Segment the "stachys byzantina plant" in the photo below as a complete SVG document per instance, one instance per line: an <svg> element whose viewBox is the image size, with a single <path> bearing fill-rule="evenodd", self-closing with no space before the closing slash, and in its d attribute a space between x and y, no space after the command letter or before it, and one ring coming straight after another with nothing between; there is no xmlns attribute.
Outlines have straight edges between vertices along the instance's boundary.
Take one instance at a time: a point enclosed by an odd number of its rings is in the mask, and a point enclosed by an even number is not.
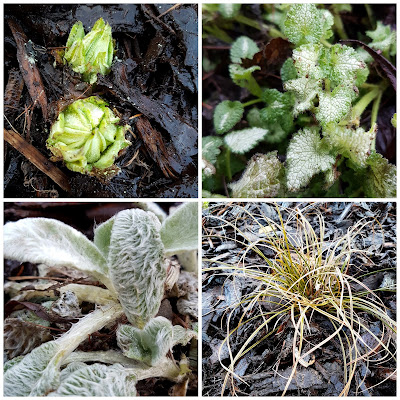
<svg viewBox="0 0 400 400"><path fill-rule="evenodd" d="M88 313L57 339L42 344L26 355L13 358L6 363L4 375L4 396L136 396L136 381L153 377L162 377L177 382L186 382L190 373L190 364L184 356L176 361L166 356L175 344L185 345L194 340L197 332L177 325L173 326L170 320L156 315L164 295L164 287L171 263L170 256L196 251L198 245L197 234L197 203L188 203L177 208L168 218L156 210L157 216L152 212L137 208L122 211L95 228L93 242L71 227L59 221L45 218L27 218L4 225L4 254L7 259L30 262L60 268L67 268L80 271L100 282L103 286L76 283L58 287L57 291L76 298L78 303L91 303L95 305L94 310ZM92 334L120 320L116 335L119 350L97 351L76 351L77 347ZM59 310L60 304L55 307L43 301L46 297L45 291L37 289L30 293L43 308L50 307ZM24 293L20 290L13 299L22 299ZM121 317L126 315L126 322L122 323ZM155 209L145 205L144 209ZM195 322L191 328L197 329Z"/></svg>
<svg viewBox="0 0 400 400"><path fill-rule="evenodd" d="M63 160L68 169L79 173L106 177L107 173L113 175L119 170L113 164L120 151L131 144L125 138L125 134L130 125L121 126L117 125L120 120L107 105L105 101L94 95L88 98L77 100L62 111L53 125L47 142L47 146L54 156L54 160Z"/></svg>

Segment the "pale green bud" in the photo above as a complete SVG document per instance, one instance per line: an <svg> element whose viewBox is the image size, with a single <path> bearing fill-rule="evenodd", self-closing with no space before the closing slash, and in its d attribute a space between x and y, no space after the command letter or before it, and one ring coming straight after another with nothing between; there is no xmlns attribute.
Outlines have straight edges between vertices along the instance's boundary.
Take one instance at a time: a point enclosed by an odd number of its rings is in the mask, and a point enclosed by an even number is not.
<svg viewBox="0 0 400 400"><path fill-rule="evenodd" d="M130 142L125 139L125 134L130 125L118 126L119 118L115 116L111 109L107 107L107 103L98 97L94 96L88 98L75 101L60 113L57 120L53 125L46 145L58 161L63 159L68 169L84 174L99 175L99 170L113 169L119 171L113 164L120 150L130 145Z"/></svg>
<svg viewBox="0 0 400 400"><path fill-rule="evenodd" d="M105 75L110 71L114 53L114 42L112 38L111 26L101 18L94 24L92 29L86 36L83 27L82 22L79 21L73 25L66 45L67 49L65 52L64 57L74 71L82 74L84 80L90 83L96 82L98 73Z"/></svg>

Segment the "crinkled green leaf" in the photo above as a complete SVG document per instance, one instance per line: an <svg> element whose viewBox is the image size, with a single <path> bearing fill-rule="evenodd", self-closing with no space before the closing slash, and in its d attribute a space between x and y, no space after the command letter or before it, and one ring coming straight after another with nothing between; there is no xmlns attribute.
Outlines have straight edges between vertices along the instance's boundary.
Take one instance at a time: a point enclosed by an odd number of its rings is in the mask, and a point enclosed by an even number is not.
<svg viewBox="0 0 400 400"><path fill-rule="evenodd" d="M314 106L313 102L317 94L321 89L321 82L318 80L310 79L303 77L297 79L291 80L284 83L284 90L294 93L295 97L295 103L293 109L293 114L295 118L298 114L310 109Z"/></svg>
<svg viewBox="0 0 400 400"><path fill-rule="evenodd" d="M324 39L329 39L333 34L333 32L331 28L334 24L334 18L332 14L329 10L325 9L320 9L323 23L323 28L322 28L324 33L323 36Z"/></svg>
<svg viewBox="0 0 400 400"><path fill-rule="evenodd" d="M231 18L235 17L239 13L241 6L241 4L235 3L221 3L223 4L218 4L218 9L221 15L226 18Z"/></svg>
<svg viewBox="0 0 400 400"><path fill-rule="evenodd" d="M253 66L246 69L237 64L231 64L229 67L230 76L233 82L239 86L247 89L249 92L258 97L261 97L262 91L258 84L252 75L253 72L262 69L258 66Z"/></svg>
<svg viewBox="0 0 400 400"><path fill-rule="evenodd" d="M368 158L366 162L369 167L366 178L363 183L364 185L365 194L369 197L379 198L396 197L396 187L397 183L396 174L397 176L396 167L390 163L380 153L373 152Z"/></svg>
<svg viewBox="0 0 400 400"><path fill-rule="evenodd" d="M86 365L82 363L76 363L74 370L70 370L68 375L62 380L60 385L56 391L52 392L49 396L67 396L90 397L132 397L136 396L136 378L129 370L118 364L108 366L97 363L90 365Z"/></svg>
<svg viewBox="0 0 400 400"><path fill-rule="evenodd" d="M223 101L216 106L213 119L215 131L219 134L225 133L232 129L241 119L243 115L244 108L241 102L237 101Z"/></svg>
<svg viewBox="0 0 400 400"><path fill-rule="evenodd" d="M318 128L306 128L299 131L295 134L290 142L287 152L287 186L290 191L296 191L307 185L313 176L321 172L325 172L332 168L335 161L335 156L331 155L328 150L323 147Z"/></svg>
<svg viewBox="0 0 400 400"><path fill-rule="evenodd" d="M111 279L116 289L120 302L129 321L136 326L142 326L157 314L164 292L164 283L166 275L166 266L164 262L164 247L160 235L161 224L158 219L153 213L144 211L140 209L130 209L119 212L115 217L111 235L108 258Z"/></svg>
<svg viewBox="0 0 400 400"><path fill-rule="evenodd" d="M83 234L71 227L57 220L42 218L27 218L14 222L10 222L5 225L3 230L4 242L4 257L13 260L17 260L21 262L42 263L49 266L60 267L68 267L82 271L94 277L103 283L113 291L113 286L110 281L108 275L108 268L106 260L98 248Z"/></svg>
<svg viewBox="0 0 400 400"><path fill-rule="evenodd" d="M318 10L314 4L306 3L304 4L293 4L287 14L284 24L284 29L283 33L287 36L289 40L297 46L309 43L319 43L322 38L326 38L330 36L329 32L330 28L329 24L331 21L324 10Z"/></svg>
<svg viewBox="0 0 400 400"><path fill-rule="evenodd" d="M250 150L256 146L267 134L268 130L260 128L249 128L241 130L232 132L225 136L225 143L231 151L235 153L242 154Z"/></svg>
<svg viewBox="0 0 400 400"><path fill-rule="evenodd" d="M273 152L266 154L255 154L250 160L241 178L236 182L229 184L232 197L237 198L258 198L277 197L280 187L279 176L282 168L282 164L277 157L277 152Z"/></svg>
<svg viewBox="0 0 400 400"><path fill-rule="evenodd" d="M252 59L255 54L260 51L257 45L252 39L245 36L242 36L235 40L230 50L230 54L231 62L240 64L243 59Z"/></svg>
<svg viewBox="0 0 400 400"><path fill-rule="evenodd" d="M188 202L181 205L163 222L160 233L163 244L165 248L165 252L166 256L176 255L184 252L198 249L198 206L197 202Z"/></svg>
<svg viewBox="0 0 400 400"><path fill-rule="evenodd" d="M370 37L373 41L368 45L375 50L379 50L385 53L385 52L393 56L396 54L396 31L391 29L390 25L384 25L381 21L377 21L377 25L375 30L371 31L366 31L366 35Z"/></svg>
<svg viewBox="0 0 400 400"><path fill-rule="evenodd" d="M202 138L202 157L212 164L215 164L217 160L217 156L221 153L220 147L223 143L223 140L221 138L213 136L207 136Z"/></svg>
<svg viewBox="0 0 400 400"><path fill-rule="evenodd" d="M335 124L332 124L326 128L323 133L329 143L335 151L350 159L359 167L365 167L367 158L370 156L372 143L375 139L376 133L374 128L367 132L362 128L352 129L343 126L339 126Z"/></svg>
<svg viewBox="0 0 400 400"><path fill-rule="evenodd" d="M319 105L316 113L316 117L323 127L324 126L332 122L338 122L342 120L349 112L351 108L352 97L353 93L352 92L353 90L347 87L339 86L331 92L321 91L319 94Z"/></svg>
<svg viewBox="0 0 400 400"><path fill-rule="evenodd" d="M145 325L142 330L130 325L119 325L117 332L117 339L118 345L126 356L133 359L147 363L149 365L156 365L166 354L173 347L173 327L170 321L165 318L160 316L152 319Z"/></svg>
<svg viewBox="0 0 400 400"><path fill-rule="evenodd" d="M294 95L290 92L281 93L275 89L265 89L262 98L265 103L267 103L267 107L263 108L260 113L261 119L269 125L266 126L272 130L274 125L278 125L286 134L291 130L293 125L292 110L294 103Z"/></svg>
<svg viewBox="0 0 400 400"><path fill-rule="evenodd" d="M293 80L297 78L298 77L297 72L297 70L295 66L292 58L288 58L283 64L280 71L281 77L281 79L283 83L289 80Z"/></svg>

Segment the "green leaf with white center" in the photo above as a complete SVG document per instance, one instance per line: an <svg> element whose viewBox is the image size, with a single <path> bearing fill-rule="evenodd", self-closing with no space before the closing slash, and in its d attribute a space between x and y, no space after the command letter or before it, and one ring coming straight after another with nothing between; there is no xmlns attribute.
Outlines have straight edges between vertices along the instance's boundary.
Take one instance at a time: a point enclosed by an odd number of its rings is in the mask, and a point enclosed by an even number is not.
<svg viewBox="0 0 400 400"><path fill-rule="evenodd" d="M329 151L322 144L318 128L305 128L296 133L290 142L287 152L287 186L289 191L297 191L308 184L313 176L321 172L325 172L332 168L335 161L335 156L331 155Z"/></svg>
<svg viewBox="0 0 400 400"><path fill-rule="evenodd" d="M375 30L371 31L366 31L366 35L372 39L372 42L368 45L375 50L379 50L392 56L396 55L396 31L391 29L390 25L384 25L381 21L377 21L377 25Z"/></svg>
<svg viewBox="0 0 400 400"><path fill-rule="evenodd" d="M129 321L136 326L142 326L157 314L164 292L164 283L166 276L166 265L164 261L164 247L160 235L161 225L158 218L151 212L146 212L140 209L130 209L119 212L115 217L112 229L108 254L108 262L111 279L117 291L119 300Z"/></svg>
<svg viewBox="0 0 400 400"><path fill-rule="evenodd" d="M314 106L314 100L316 96L321 90L321 80L310 79L303 77L297 79L291 80L284 83L284 90L294 93L295 97L295 103L293 109L293 113L294 117L303 112L310 109Z"/></svg>
<svg viewBox="0 0 400 400"><path fill-rule="evenodd" d="M238 15L241 7L241 4L235 3L221 3L223 4L218 4L218 9L221 15L225 18L232 18Z"/></svg>
<svg viewBox="0 0 400 400"><path fill-rule="evenodd" d="M288 12L285 20L283 33L287 36L289 40L297 46L309 43L319 43L322 38L329 37L330 24L331 20L327 18L326 13L322 10L317 9L314 4L306 3L304 4L293 4Z"/></svg>
<svg viewBox="0 0 400 400"><path fill-rule="evenodd" d="M294 65L297 71L299 77L305 77L309 78L318 79L323 78L323 72L319 66L319 61L323 51L323 46L320 44L307 44L293 50L292 57L294 61Z"/></svg>
<svg viewBox="0 0 400 400"><path fill-rule="evenodd" d="M219 155L221 151L220 148L223 144L223 140L219 137L213 136L207 136L202 138L202 157L212 164L214 165L216 163L218 155Z"/></svg>
<svg viewBox="0 0 400 400"><path fill-rule="evenodd" d="M330 124L323 132L326 139L335 151L354 162L358 167L365 167L367 159L371 153L371 148L376 136L376 133L374 128L367 132L363 128L351 129L344 126L339 126L336 124Z"/></svg>
<svg viewBox="0 0 400 400"><path fill-rule="evenodd" d="M341 85L347 85L351 87L356 84L358 76L361 74L365 74L368 69L365 63L361 59L358 53L352 48L344 45L336 44L329 49L325 49L324 55L321 59L321 64L324 69L325 77L331 80L332 84L336 86Z"/></svg>
<svg viewBox="0 0 400 400"><path fill-rule="evenodd" d="M60 385L57 390L49 394L49 396L58 396L62 397L66 396L89 397L134 397L137 395L136 388L136 378L129 370L118 364L108 366L97 363L90 365L86 365L82 363L76 363L76 369L72 371L62 380Z"/></svg>
<svg viewBox="0 0 400 400"><path fill-rule="evenodd" d="M260 97L262 93L262 90L252 75L252 73L258 70L262 69L258 66L253 66L248 68L244 68L237 64L231 64L229 67L229 71L232 81L239 86L248 90L252 94L257 97Z"/></svg>
<svg viewBox="0 0 400 400"><path fill-rule="evenodd" d="M316 113L316 117L323 127L324 126L332 122L339 122L350 112L353 93L353 89L342 86L338 86L333 92L329 92L321 91L319 94L319 105Z"/></svg>
<svg viewBox="0 0 400 400"><path fill-rule="evenodd" d="M235 40L230 50L230 54L231 62L240 64L243 59L252 59L255 54L260 51L257 45L252 39L245 36L242 36Z"/></svg>
<svg viewBox="0 0 400 400"><path fill-rule="evenodd" d="M71 227L57 220L42 218L26 218L15 222L10 222L5 225L3 230L4 244L4 257L11 260L16 260L22 262L41 263L49 266L58 267L67 267L82 271L104 283L111 291L115 291L108 275L108 268L106 259L101 252L85 235Z"/></svg>
<svg viewBox="0 0 400 400"><path fill-rule="evenodd" d="M161 237L165 250L166 256L176 255L184 252L198 249L198 207L197 202L189 202L181 205L163 222L160 232Z"/></svg>
<svg viewBox="0 0 400 400"><path fill-rule="evenodd" d="M255 154L250 160L241 178L236 182L230 183L229 187L231 190L231 196L235 198L266 198L275 197L278 195L280 188L280 183L279 176L283 167L277 156L277 152L273 152L266 154Z"/></svg>
<svg viewBox="0 0 400 400"><path fill-rule="evenodd" d="M225 143L228 148L234 153L242 154L254 148L259 142L263 140L266 135L268 134L268 130L260 128L249 128L241 130L232 132L225 136Z"/></svg>
<svg viewBox="0 0 400 400"><path fill-rule="evenodd" d="M397 176L396 166L391 164L380 154L373 152L368 158L366 163L369 167L366 178L364 181L364 186L365 194L369 197L381 198L396 197Z"/></svg>
<svg viewBox="0 0 400 400"><path fill-rule="evenodd" d="M214 113L213 121L215 130L218 134L222 134L227 132L233 128L242 118L244 112L244 108L241 102L237 101L227 101L220 102L216 107Z"/></svg>

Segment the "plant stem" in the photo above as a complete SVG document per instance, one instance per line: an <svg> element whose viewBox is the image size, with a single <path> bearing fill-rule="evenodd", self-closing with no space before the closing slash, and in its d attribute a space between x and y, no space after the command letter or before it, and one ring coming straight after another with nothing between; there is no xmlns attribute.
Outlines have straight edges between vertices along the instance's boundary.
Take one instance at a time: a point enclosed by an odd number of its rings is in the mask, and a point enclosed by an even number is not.
<svg viewBox="0 0 400 400"><path fill-rule="evenodd" d="M227 177L230 183L231 180L232 182L232 175L230 161L230 155L231 153L229 147L228 149L227 147L225 156L226 166Z"/></svg>
<svg viewBox="0 0 400 400"><path fill-rule="evenodd" d="M365 4L365 6L370 23L370 24L373 30L374 29L376 28L376 22L372 8L370 4Z"/></svg>
<svg viewBox="0 0 400 400"><path fill-rule="evenodd" d="M382 101L383 91L384 90L380 90L377 96L374 101L372 108L371 117L371 128L375 123L376 125L379 110L381 99Z"/></svg>
<svg viewBox="0 0 400 400"><path fill-rule="evenodd" d="M363 96L357 103L353 108L352 113L352 120L354 121L359 119L363 113L370 103L371 102L378 96L381 91L379 88L374 88Z"/></svg>
<svg viewBox="0 0 400 400"><path fill-rule="evenodd" d="M344 27L342 19L339 13L338 13L334 15L334 25L336 28L337 33L341 39L348 39L348 37Z"/></svg>
<svg viewBox="0 0 400 400"><path fill-rule="evenodd" d="M278 37L285 38L285 36L277 29L264 24L259 22L256 20L247 17L243 15L240 14L235 17L236 21L243 24L247 25L255 29L260 30L267 30L269 34L272 38Z"/></svg>
<svg viewBox="0 0 400 400"><path fill-rule="evenodd" d="M255 104L262 102L264 101L261 99L254 99L252 100L251 100L247 102L242 104L243 107L247 107L252 105Z"/></svg>
<svg viewBox="0 0 400 400"><path fill-rule="evenodd" d="M329 48L332 48L330 47L334 46L325 39L321 39L321 43L325 46Z"/></svg>

